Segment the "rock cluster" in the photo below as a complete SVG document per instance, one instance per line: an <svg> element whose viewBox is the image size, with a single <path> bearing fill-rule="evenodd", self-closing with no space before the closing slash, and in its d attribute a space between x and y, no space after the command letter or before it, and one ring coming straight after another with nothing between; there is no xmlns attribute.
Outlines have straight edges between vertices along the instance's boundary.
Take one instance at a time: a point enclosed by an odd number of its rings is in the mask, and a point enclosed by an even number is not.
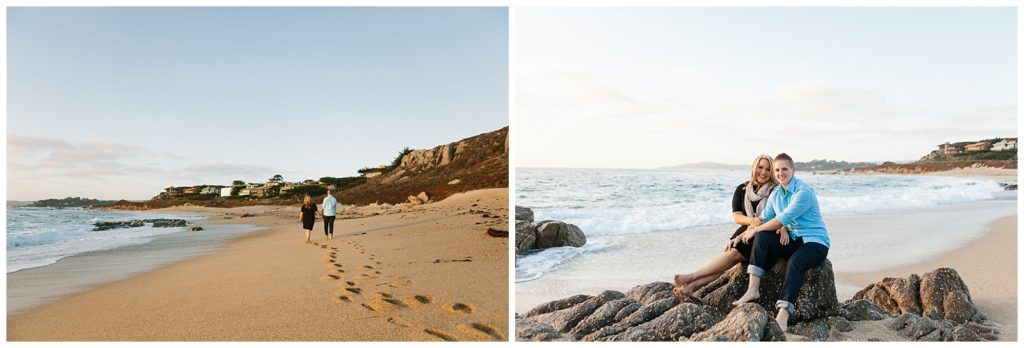
<svg viewBox="0 0 1024 348"><path fill-rule="evenodd" d="M146 224L152 224L152 227L183 227L187 225L187 221L182 219L145 219L141 220L119 221L95 222L93 231L101 231L118 228L127 228L142 227Z"/></svg>
<svg viewBox="0 0 1024 348"><path fill-rule="evenodd" d="M517 318L517 338L523 340L641 341L785 341L785 335L774 319L774 303L778 298L785 267L784 259L771 268L762 279L761 300L734 307L730 304L743 295L748 282L744 264L737 265L716 280L697 290L693 297L679 298L672 293L673 283L657 282L636 286L624 294L609 290L592 297L580 295L543 304ZM836 299L833 275L830 262L826 260L822 265L808 271L792 319L797 322L821 319L828 325L833 322L849 322L842 316L843 308ZM833 330L831 326L825 326L825 333Z"/></svg>
<svg viewBox="0 0 1024 348"><path fill-rule="evenodd" d="M999 332L997 328L988 324L986 317L978 311L972 300L967 286L956 271L950 268L940 268L920 276L913 274L905 278L885 278L858 291L848 303L852 303L860 301L872 303L890 315L898 316L898 319L889 324L890 328L913 340L926 341L973 341L997 339Z"/></svg>
<svg viewBox="0 0 1024 348"><path fill-rule="evenodd" d="M743 264L738 265L716 280L697 290L692 297L680 298L672 294L673 285L665 281L636 286L625 293L608 290L595 296L578 295L542 304L522 315L516 314L516 339L524 341L785 341L787 336L775 321L774 301L778 298L786 260L781 260L762 277L760 300L732 307L731 302L739 298L748 284ZM853 322L869 320L889 320L888 327L913 340L930 341L973 341L997 339L999 331L994 327L984 323L985 319L972 304L966 286L953 269L944 268L927 273L921 277L914 275L906 279L887 278L868 287L842 305L836 300L834 280L831 263L827 260L821 265L808 271L791 319L789 333L799 340L824 341L840 341L850 339L846 334L854 329Z"/></svg>
<svg viewBox="0 0 1024 348"><path fill-rule="evenodd" d="M516 232L515 236L516 254L522 254L531 250L565 246L582 247L586 242L586 237L580 228L574 225L559 221L549 220L535 222L533 212L528 208L516 206Z"/></svg>

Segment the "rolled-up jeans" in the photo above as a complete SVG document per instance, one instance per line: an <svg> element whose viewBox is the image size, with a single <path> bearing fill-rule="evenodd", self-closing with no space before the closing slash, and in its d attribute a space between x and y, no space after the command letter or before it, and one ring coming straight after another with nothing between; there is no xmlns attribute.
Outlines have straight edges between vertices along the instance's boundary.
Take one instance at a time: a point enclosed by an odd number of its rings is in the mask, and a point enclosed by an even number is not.
<svg viewBox="0 0 1024 348"><path fill-rule="evenodd" d="M779 258L788 258L787 268L782 290L776 307L787 309L791 314L794 310L794 304L798 296L800 287L804 284L804 273L808 270L821 264L827 256L829 248L821 244L812 242L804 243L802 238L797 238L786 245L781 245L779 235L772 231L762 231L755 235L748 268L748 273L758 276L763 276L767 267L771 267Z"/></svg>

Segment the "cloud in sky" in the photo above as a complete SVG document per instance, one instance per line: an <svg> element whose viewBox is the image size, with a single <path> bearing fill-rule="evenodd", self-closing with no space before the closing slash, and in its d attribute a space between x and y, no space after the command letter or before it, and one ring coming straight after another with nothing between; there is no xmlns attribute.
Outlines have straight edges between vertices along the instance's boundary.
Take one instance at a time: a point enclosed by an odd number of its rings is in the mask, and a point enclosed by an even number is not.
<svg viewBox="0 0 1024 348"><path fill-rule="evenodd" d="M221 184L225 185L236 179L252 181L283 172L273 167L254 165L223 163L191 163L181 156L175 154L152 149L145 146L101 141L68 141L46 137L17 134L8 132L7 137L7 151L8 198L15 200L30 200L71 196L78 196L105 199L145 199L156 195L167 185Z"/></svg>
<svg viewBox="0 0 1024 348"><path fill-rule="evenodd" d="M1016 136L1016 13L1012 9L976 8L531 8L516 12L516 166L645 168L704 161L746 164L756 154L786 151L799 160L821 158L851 161L915 160L942 142Z"/></svg>
<svg viewBox="0 0 1024 348"><path fill-rule="evenodd" d="M793 81L753 95L729 95L716 98L683 96L670 100L644 101L598 78L598 74L579 69L554 66L535 66L526 68L518 77L517 166L648 168L683 163L706 161L741 163L761 152L787 152L808 159L821 158L856 161L912 160L924 155L939 143L999 136L1013 136L1016 128L1014 106L995 106L938 111L896 103L882 90L836 85L821 80Z"/></svg>

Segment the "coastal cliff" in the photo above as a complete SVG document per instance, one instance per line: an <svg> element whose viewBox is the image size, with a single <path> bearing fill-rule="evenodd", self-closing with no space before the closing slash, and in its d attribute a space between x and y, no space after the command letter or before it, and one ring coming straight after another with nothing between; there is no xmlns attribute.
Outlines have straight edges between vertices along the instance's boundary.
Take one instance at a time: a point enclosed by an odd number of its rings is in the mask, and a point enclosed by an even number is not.
<svg viewBox="0 0 1024 348"><path fill-rule="evenodd" d="M342 192L341 201L347 204L358 204L383 203L396 204L406 202L409 196L417 196L422 192L427 193L429 201L438 201L455 193L485 188L508 187L509 166L508 153L509 145L508 126L498 130L478 135L428 149L413 150L403 156L398 167L381 175L368 179L366 183Z"/></svg>

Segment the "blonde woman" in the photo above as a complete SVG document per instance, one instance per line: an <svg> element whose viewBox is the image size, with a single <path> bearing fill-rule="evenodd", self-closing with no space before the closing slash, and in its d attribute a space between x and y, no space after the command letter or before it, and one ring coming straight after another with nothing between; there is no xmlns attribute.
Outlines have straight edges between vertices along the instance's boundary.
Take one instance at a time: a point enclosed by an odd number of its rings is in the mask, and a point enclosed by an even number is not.
<svg viewBox="0 0 1024 348"><path fill-rule="evenodd" d="M826 259L831 245L829 235L821 214L819 205L813 188L795 176L796 169L793 159L784 152L774 157L774 176L780 186L768 200L768 204L761 216L767 222L745 232L741 237L744 242L752 244L752 251L749 255L750 262L748 266L749 280L747 291L734 305L750 302L760 297L759 286L766 269L779 259L787 259L787 267L780 298L775 305L779 309L775 320L784 331L788 328L788 320L795 307L800 288L804 281L804 272L819 265ZM782 229L785 225L789 227L789 233Z"/></svg>
<svg viewBox="0 0 1024 348"><path fill-rule="evenodd" d="M300 210L299 218L303 224L303 230L305 230L305 237L306 235L305 243L311 243L310 237L315 221L316 215L318 211L316 205L312 201L311 197L307 194L303 197L303 204Z"/></svg>
<svg viewBox="0 0 1024 348"><path fill-rule="evenodd" d="M759 217L765 206L769 196L778 183L771 174L773 161L770 156L762 154L756 157L752 163L750 180L741 184L736 188L732 201L732 217L735 223L741 225L734 233L722 252L711 259L693 273L674 275L675 286L674 292L680 296L690 296L695 290L717 278L724 272L738 263L747 261L750 257L751 245L743 241L741 237L746 230L753 229L763 223Z"/></svg>

